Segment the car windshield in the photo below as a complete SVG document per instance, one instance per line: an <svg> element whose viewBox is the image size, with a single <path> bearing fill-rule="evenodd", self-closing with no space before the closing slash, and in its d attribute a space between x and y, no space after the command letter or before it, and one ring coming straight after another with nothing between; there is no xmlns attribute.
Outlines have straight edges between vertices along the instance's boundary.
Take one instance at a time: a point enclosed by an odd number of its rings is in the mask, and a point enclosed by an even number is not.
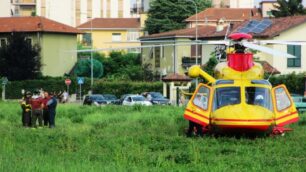
<svg viewBox="0 0 306 172"><path fill-rule="evenodd" d="M256 87L246 87L245 89L246 103L252 105L256 105L261 106L272 111L272 103L271 96L270 92L268 88Z"/></svg>
<svg viewBox="0 0 306 172"><path fill-rule="evenodd" d="M152 92L150 93L152 97L153 98L160 99L164 99L164 98L162 94L157 92Z"/></svg>
<svg viewBox="0 0 306 172"><path fill-rule="evenodd" d="M99 95L93 95L95 96L91 96L92 100L99 101L101 100L105 100L103 96Z"/></svg>
<svg viewBox="0 0 306 172"><path fill-rule="evenodd" d="M133 101L145 101L145 98L142 96L134 96L136 97L132 97Z"/></svg>
<svg viewBox="0 0 306 172"><path fill-rule="evenodd" d="M239 87L226 87L222 88L217 88L215 94L214 110L216 110L224 106L238 104L241 102L240 89Z"/></svg>
<svg viewBox="0 0 306 172"><path fill-rule="evenodd" d="M105 94L102 96L106 98L104 99L111 100L116 100L117 99L116 96L109 94Z"/></svg>

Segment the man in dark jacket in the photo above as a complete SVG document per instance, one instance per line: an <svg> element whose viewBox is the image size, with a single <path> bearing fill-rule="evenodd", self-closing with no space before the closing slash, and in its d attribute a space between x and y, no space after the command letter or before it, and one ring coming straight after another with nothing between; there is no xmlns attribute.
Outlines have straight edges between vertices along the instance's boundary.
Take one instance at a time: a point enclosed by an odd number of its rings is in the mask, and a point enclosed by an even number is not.
<svg viewBox="0 0 306 172"><path fill-rule="evenodd" d="M57 101L55 96L54 93L50 93L50 99L47 103L49 114L50 119L49 122L50 122L50 126L48 127L53 128L55 127L55 117L56 113Z"/></svg>
<svg viewBox="0 0 306 172"><path fill-rule="evenodd" d="M31 125L31 106L30 102L31 100L31 96L32 96L30 92L26 92L25 97L24 95L22 102L21 100L22 116L22 122L24 127L30 127Z"/></svg>

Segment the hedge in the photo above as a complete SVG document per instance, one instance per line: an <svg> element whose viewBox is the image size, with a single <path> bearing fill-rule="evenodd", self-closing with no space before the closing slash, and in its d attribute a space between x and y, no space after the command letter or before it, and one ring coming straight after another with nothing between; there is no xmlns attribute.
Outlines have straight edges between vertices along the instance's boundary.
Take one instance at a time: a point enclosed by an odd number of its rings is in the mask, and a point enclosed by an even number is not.
<svg viewBox="0 0 306 172"><path fill-rule="evenodd" d="M299 73L297 74L293 72L293 73L288 74L284 75L272 76L269 80L273 86L276 86L282 84L286 85L286 86L290 93L294 93L302 95L304 94L305 86L305 75L306 73Z"/></svg>
<svg viewBox="0 0 306 172"><path fill-rule="evenodd" d="M119 82L115 81L110 81L94 80L93 93L101 94L106 93L111 94L115 94L116 96L120 96L124 94L133 93L141 93L147 91L155 91L162 92L162 82L134 82L130 81L126 82L122 81ZM15 81L9 82L6 86L6 99L18 99L22 97L21 92L22 89L32 91L42 88L43 90L54 91L58 92L66 90L66 86L64 82L66 78L47 78L49 79L37 80ZM79 93L79 85L77 85L76 78L71 78L72 82L69 88L70 94ZM85 82L82 86L82 95L87 94L90 89L90 78L85 78Z"/></svg>

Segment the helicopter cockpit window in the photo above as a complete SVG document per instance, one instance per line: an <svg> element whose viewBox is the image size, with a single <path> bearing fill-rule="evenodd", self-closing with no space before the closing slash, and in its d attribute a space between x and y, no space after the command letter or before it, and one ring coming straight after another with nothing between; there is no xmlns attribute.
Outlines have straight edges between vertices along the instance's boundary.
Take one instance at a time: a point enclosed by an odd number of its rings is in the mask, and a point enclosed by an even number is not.
<svg viewBox="0 0 306 172"><path fill-rule="evenodd" d="M239 87L225 87L223 88L217 88L215 94L214 110L218 109L224 106L231 105L239 104L241 102L240 89Z"/></svg>
<svg viewBox="0 0 306 172"><path fill-rule="evenodd" d="M276 106L278 111L282 111L282 110L286 109L291 106L291 102L287 94L286 93L285 89L281 87L277 88L276 87L275 92Z"/></svg>
<svg viewBox="0 0 306 172"><path fill-rule="evenodd" d="M193 104L204 110L207 110L208 108L208 103L210 91L209 88L205 87L206 86L201 86L198 90L198 91L194 97L193 102Z"/></svg>
<svg viewBox="0 0 306 172"><path fill-rule="evenodd" d="M272 102L270 92L268 88L256 87L246 87L245 90L246 99L246 103L252 105L256 105L261 106L272 111Z"/></svg>

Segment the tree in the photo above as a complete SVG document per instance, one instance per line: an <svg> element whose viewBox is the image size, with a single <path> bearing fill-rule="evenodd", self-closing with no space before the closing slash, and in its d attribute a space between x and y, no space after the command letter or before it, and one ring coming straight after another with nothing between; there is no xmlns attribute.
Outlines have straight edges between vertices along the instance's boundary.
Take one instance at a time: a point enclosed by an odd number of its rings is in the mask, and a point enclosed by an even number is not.
<svg viewBox="0 0 306 172"><path fill-rule="evenodd" d="M271 11L273 15L273 16L278 17L283 17L290 16L301 15L306 14L306 11L303 6L302 1L303 0L277 0L277 5L275 5L273 6L277 9Z"/></svg>
<svg viewBox="0 0 306 172"><path fill-rule="evenodd" d="M34 79L42 75L40 70L41 66L40 48L37 44L32 46L26 39L26 35L23 33L13 33L7 36L7 44L0 48L0 75L5 76L10 80L21 80Z"/></svg>
<svg viewBox="0 0 306 172"><path fill-rule="evenodd" d="M76 76L91 77L91 60L89 59L81 59L83 60L79 60L74 70L74 73ZM101 62L95 59L93 59L93 77L95 78L99 78L103 76L103 66Z"/></svg>
<svg viewBox="0 0 306 172"><path fill-rule="evenodd" d="M150 9L148 12L148 20L147 18L146 23L145 30L150 34L158 33L172 30L185 28L186 24L184 20L195 13L195 4L186 0L153 0L150 5ZM211 1L209 0L193 0L196 2L197 6L197 11L200 12L206 8L211 6Z"/></svg>

